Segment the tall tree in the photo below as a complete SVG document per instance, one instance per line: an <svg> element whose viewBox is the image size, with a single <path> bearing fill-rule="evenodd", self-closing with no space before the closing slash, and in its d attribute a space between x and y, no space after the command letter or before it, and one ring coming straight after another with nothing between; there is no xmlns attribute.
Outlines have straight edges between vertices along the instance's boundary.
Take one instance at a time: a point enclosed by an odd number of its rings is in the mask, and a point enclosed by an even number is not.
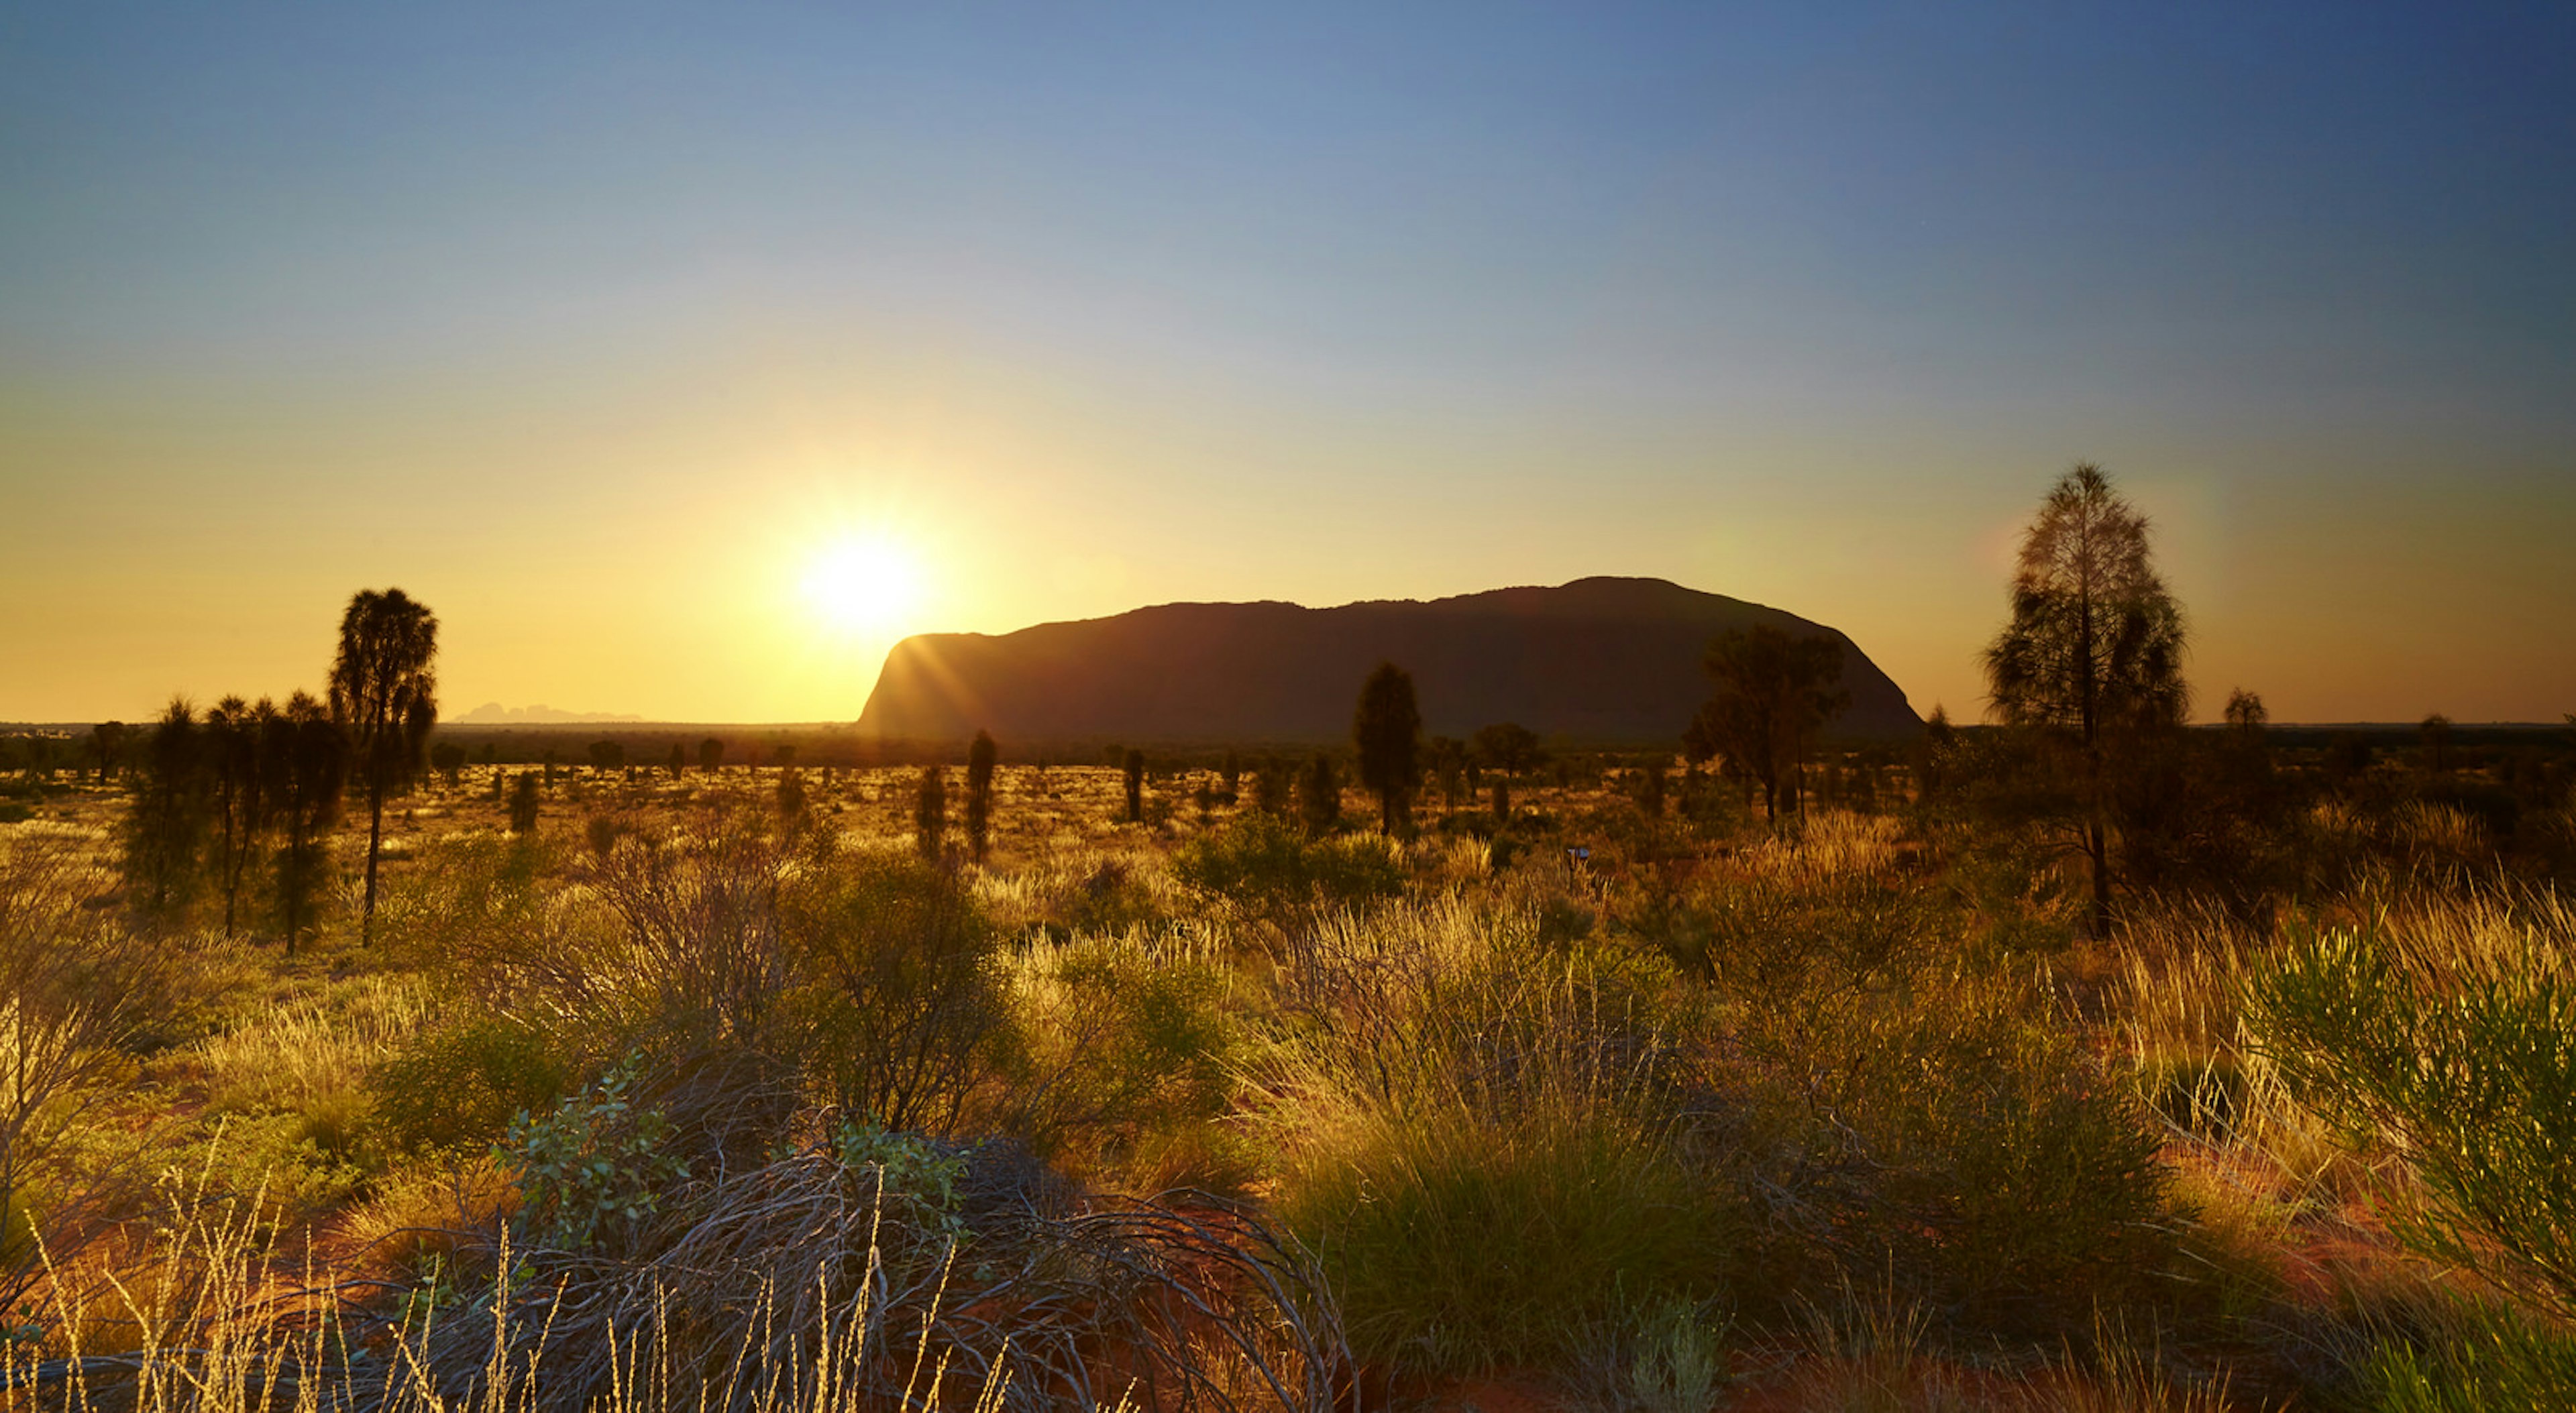
<svg viewBox="0 0 2576 1413"><path fill-rule="evenodd" d="M980 864L987 857L993 808L994 779L998 758L998 747L988 731L979 730L970 747L967 769L964 822L972 857Z"/></svg>
<svg viewBox="0 0 2576 1413"><path fill-rule="evenodd" d="M1694 762L1720 758L1725 771L1760 788L1770 826L1777 832L1786 814L1800 807L1803 763L1820 728L1847 704L1850 696L1840 685L1844 657L1839 641L1822 635L1799 638L1768 625L1723 634L1709 645L1703 664L1714 689L1684 736L1685 752Z"/></svg>
<svg viewBox="0 0 2576 1413"><path fill-rule="evenodd" d="M1355 710L1353 733L1362 785L1380 798L1382 832L1392 834L1409 822L1411 801L1420 775L1421 723L1413 680L1407 672L1390 662L1381 662L1365 681Z"/></svg>
<svg viewBox="0 0 2576 1413"><path fill-rule="evenodd" d="M229 696L208 711L205 726L212 784L217 884L223 898L225 935L228 939L237 935L240 896L274 810L265 789L261 760L262 734L278 709L265 697L254 707L238 696Z"/></svg>
<svg viewBox="0 0 2576 1413"><path fill-rule="evenodd" d="M1474 734L1471 743L1475 761L1511 775L1534 769L1548 759L1538 736L1528 728L1514 722L1501 722L1481 727Z"/></svg>
<svg viewBox="0 0 2576 1413"><path fill-rule="evenodd" d="M946 791L943 768L935 764L923 766L917 785L915 803L915 846L922 859L936 862L942 855L946 825Z"/></svg>
<svg viewBox="0 0 2576 1413"><path fill-rule="evenodd" d="M397 589L363 590L353 596L342 618L338 651L328 684L330 715L349 737L354 767L367 796L370 818L361 937L370 939L377 897L384 799L407 789L423 767L425 745L436 718L434 661L438 623L428 608Z"/></svg>
<svg viewBox="0 0 2576 1413"><path fill-rule="evenodd" d="M2112 890L2109 842L2117 777L2157 735L2179 727L2189 703L2181 672L2185 633L2181 611L2152 565L2148 520L2119 495L2097 465L2080 462L2054 485L2024 535L2011 588L2011 619L1983 655L1995 712L2006 724L2035 731L2072 751L2080 840L2090 871L2092 925L2097 936L2108 929Z"/></svg>
<svg viewBox="0 0 2576 1413"><path fill-rule="evenodd" d="M1340 781L1330 754L1318 753L1312 758L1308 768L1297 780L1297 810L1305 830L1310 836L1322 837L1333 832L1341 818Z"/></svg>
<svg viewBox="0 0 2576 1413"><path fill-rule="evenodd" d="M160 923L175 920L187 909L199 885L212 809L206 738L190 703L176 697L146 737L124 834L123 866L137 912Z"/></svg>
<svg viewBox="0 0 2576 1413"><path fill-rule="evenodd" d="M1141 750L1129 748L1123 754L1123 778L1126 820L1132 823L1141 822L1143 818L1142 792L1145 773L1145 760Z"/></svg>
<svg viewBox="0 0 2576 1413"><path fill-rule="evenodd" d="M725 743L719 738L708 737L701 740L697 749L698 768L705 773L714 773L721 768L725 754Z"/></svg>
<svg viewBox="0 0 2576 1413"><path fill-rule="evenodd" d="M320 702L300 690L291 697L284 710L263 721L261 739L263 790L274 803L284 836L278 853L276 898L288 955L292 956L301 937L318 921L318 905L329 863L328 840L348 779L352 753L349 738Z"/></svg>

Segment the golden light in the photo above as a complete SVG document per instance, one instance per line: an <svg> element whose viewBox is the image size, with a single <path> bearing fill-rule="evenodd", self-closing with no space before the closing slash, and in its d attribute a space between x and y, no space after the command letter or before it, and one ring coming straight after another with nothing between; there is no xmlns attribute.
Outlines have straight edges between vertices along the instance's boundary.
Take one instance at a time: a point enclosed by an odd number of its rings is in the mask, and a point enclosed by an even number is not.
<svg viewBox="0 0 2576 1413"><path fill-rule="evenodd" d="M809 608L825 625L847 633L883 633L903 629L922 594L922 577L918 561L906 547L880 538L849 538L822 547L809 561L800 584Z"/></svg>

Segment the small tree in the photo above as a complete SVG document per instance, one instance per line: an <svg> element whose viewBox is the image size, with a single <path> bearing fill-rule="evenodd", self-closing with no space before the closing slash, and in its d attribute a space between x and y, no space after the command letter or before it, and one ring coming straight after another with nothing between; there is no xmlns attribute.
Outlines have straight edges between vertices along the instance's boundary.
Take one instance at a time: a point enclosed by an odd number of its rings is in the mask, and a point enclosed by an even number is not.
<svg viewBox="0 0 2576 1413"><path fill-rule="evenodd" d="M211 784L206 739L188 702L175 697L146 739L139 774L124 833L123 868L138 913L164 924L182 915L197 892L211 818Z"/></svg>
<svg viewBox="0 0 2576 1413"><path fill-rule="evenodd" d="M422 767L425 742L436 720L434 660L438 622L428 609L398 589L360 591L351 600L342 619L338 652L330 675L329 700L331 718L346 734L370 808L362 937L371 939L377 893L384 799L407 790Z"/></svg>
<svg viewBox="0 0 2576 1413"><path fill-rule="evenodd" d="M1132 748L1125 751L1123 761L1123 774L1126 820L1131 823L1141 823L1143 818L1142 790L1145 774L1145 760L1142 751Z"/></svg>
<svg viewBox="0 0 2576 1413"><path fill-rule="evenodd" d="M703 773L716 773L723 764L726 748L724 742L718 738L709 737L701 740L697 749L697 759L699 768Z"/></svg>
<svg viewBox="0 0 2576 1413"><path fill-rule="evenodd" d="M994 781L998 755L997 745L988 731L979 730L970 747L967 771L964 822L970 850L975 861L981 863L987 858L994 799Z"/></svg>
<svg viewBox="0 0 2576 1413"><path fill-rule="evenodd" d="M914 805L914 834L916 849L924 860L936 861L942 856L946 823L946 791L943 769L935 764L923 767L918 780Z"/></svg>
<svg viewBox="0 0 2576 1413"><path fill-rule="evenodd" d="M275 811L274 800L266 793L262 759L262 737L278 714L273 702L263 697L254 708L238 696L230 696L208 712L205 727L211 784L217 886L223 897L225 936L236 937L240 897Z"/></svg>
<svg viewBox="0 0 2576 1413"><path fill-rule="evenodd" d="M1478 763L1512 775L1535 769L1548 759L1538 736L1528 728L1514 721L1486 725L1478 729L1471 740L1474 757Z"/></svg>
<svg viewBox="0 0 2576 1413"><path fill-rule="evenodd" d="M468 761L468 754L462 746L451 742L440 742L430 747L429 758L431 767L443 776L450 791L461 785L461 771Z"/></svg>
<svg viewBox="0 0 2576 1413"><path fill-rule="evenodd" d="M1510 787L1510 776L1497 774L1491 781L1490 808L1494 823L1499 826L1508 824L1514 815Z"/></svg>
<svg viewBox="0 0 2576 1413"><path fill-rule="evenodd" d="M538 773L522 771L516 777L508 805L510 830L523 837L532 836L537 828L540 808L540 789Z"/></svg>
<svg viewBox="0 0 2576 1413"><path fill-rule="evenodd" d="M1421 723L1413 681L1408 673L1389 662L1383 662L1366 678L1355 710L1353 733L1362 785L1378 796L1381 807L1381 831L1391 835L1410 823L1410 803L1420 775Z"/></svg>
<svg viewBox="0 0 2576 1413"><path fill-rule="evenodd" d="M308 694L297 691L282 711L263 725L262 744L264 787L275 801L284 836L278 853L276 894L281 930L291 957L299 940L318 923L318 907L329 869L328 840L348 778L353 754L350 740L323 705Z"/></svg>
<svg viewBox="0 0 2576 1413"><path fill-rule="evenodd" d="M96 767L98 784L104 785L122 765L128 744L129 730L122 721L106 721L94 726L85 741L85 747Z"/></svg>
<svg viewBox="0 0 2576 1413"><path fill-rule="evenodd" d="M2424 718L2418 729L2419 739L2423 747L2426 769L2435 774L2445 774L2449 769L2448 747L2452 733L2452 722L2445 714L2433 713Z"/></svg>
<svg viewBox="0 0 2576 1413"><path fill-rule="evenodd" d="M1723 634L1711 643L1703 663L1715 690L1685 734L1684 748L1693 760L1723 759L1726 770L1759 784L1772 829L1779 829L1784 812L1799 807L1803 764L1818 729L1848 702L1848 694L1839 688L1843 657L1839 642L1823 635L1796 640L1784 631L1767 625Z"/></svg>
<svg viewBox="0 0 2576 1413"><path fill-rule="evenodd" d="M624 766L625 752L622 743L612 739L602 738L589 744L587 751L590 764L594 770L604 773L614 772Z"/></svg>
<svg viewBox="0 0 2576 1413"><path fill-rule="evenodd" d="M1648 764L1641 773L1637 797L1641 812L1649 819L1659 819L1665 814L1667 802L1666 762L1659 757Z"/></svg>
<svg viewBox="0 0 2576 1413"><path fill-rule="evenodd" d="M781 769L775 792L776 807L781 820L791 828L801 827L808 821L811 809L808 792L800 772L792 765Z"/></svg>
<svg viewBox="0 0 2576 1413"><path fill-rule="evenodd" d="M2112 884L2109 844L2120 778L2185 718L2189 696L2180 672L2185 633L2180 610L2152 565L2146 520L2115 491L2097 465L2081 462L2055 484L2026 532L2011 589L2011 619L1984 655L1995 712L2003 720L2071 754L2079 846L2090 866L2093 932L2108 931Z"/></svg>
<svg viewBox="0 0 2576 1413"><path fill-rule="evenodd" d="M1297 806L1301 824L1310 836L1320 837L1332 833L1339 823L1341 815L1340 782L1330 755L1317 753L1298 782Z"/></svg>
<svg viewBox="0 0 2576 1413"><path fill-rule="evenodd" d="M1284 817L1292 807L1288 766L1274 758L1265 757L1255 769L1253 777L1253 807L1256 813L1266 817Z"/></svg>
<svg viewBox="0 0 2576 1413"><path fill-rule="evenodd" d="M1229 802L1236 798L1241 772L1241 764L1237 751L1230 747L1223 752L1220 770L1223 791Z"/></svg>
<svg viewBox="0 0 2576 1413"><path fill-rule="evenodd" d="M684 775L686 767L686 755L681 743L673 741L665 765L668 776L674 781L680 780Z"/></svg>

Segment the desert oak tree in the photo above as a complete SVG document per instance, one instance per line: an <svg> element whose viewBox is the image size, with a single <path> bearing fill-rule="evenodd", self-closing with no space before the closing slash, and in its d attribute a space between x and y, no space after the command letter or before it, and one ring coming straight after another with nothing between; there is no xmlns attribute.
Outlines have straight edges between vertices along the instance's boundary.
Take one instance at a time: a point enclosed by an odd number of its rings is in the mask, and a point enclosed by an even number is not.
<svg viewBox="0 0 2576 1413"><path fill-rule="evenodd" d="M2072 749L2081 846L2090 870L2092 924L2097 935L2108 926L2111 894L2108 836L2117 774L2147 737L2180 724L2189 701L2181 673L2184 633L2181 611L2152 565L2147 519L2120 496L2097 465L2079 462L2053 486L2024 535L2011 588L2011 619L1983 655L1995 714L2007 725L2043 732Z"/></svg>
<svg viewBox="0 0 2576 1413"><path fill-rule="evenodd" d="M329 715L348 734L354 769L366 793L370 817L362 934L371 939L378 884L384 798L407 788L423 767L426 741L436 720L434 660L438 624L428 608L397 589L355 593L343 615L338 651L329 680Z"/></svg>

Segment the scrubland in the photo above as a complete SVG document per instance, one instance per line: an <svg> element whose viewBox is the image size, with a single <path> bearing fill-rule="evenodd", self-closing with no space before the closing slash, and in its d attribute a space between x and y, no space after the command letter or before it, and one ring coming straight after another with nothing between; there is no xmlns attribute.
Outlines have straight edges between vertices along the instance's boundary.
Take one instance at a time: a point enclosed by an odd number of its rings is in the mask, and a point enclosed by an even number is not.
<svg viewBox="0 0 2576 1413"><path fill-rule="evenodd" d="M26 1407L731 1410L1060 1407L1500 1410L2462 1408L2576 1406L2576 913L2557 891L2576 843L2565 799L2520 821L2513 840L2403 787L2320 789L2260 840L2261 878L2131 890L2109 936L2085 936L2082 889L2046 832L1947 807L1928 766L1775 832L1714 781L1662 796L1619 767L1523 778L1508 811L1425 799L1409 837L1381 838L1359 797L1333 833L1262 815L1204 770L1157 775L1133 824L1116 770L1004 765L988 856L916 847L914 771L804 770L783 800L779 770L573 772L548 784L537 828L513 834L493 771L471 766L403 800L371 942L347 887L298 953L209 909L147 927L119 894L116 788L82 785L0 830L0 1139L9 1399Z"/></svg>

